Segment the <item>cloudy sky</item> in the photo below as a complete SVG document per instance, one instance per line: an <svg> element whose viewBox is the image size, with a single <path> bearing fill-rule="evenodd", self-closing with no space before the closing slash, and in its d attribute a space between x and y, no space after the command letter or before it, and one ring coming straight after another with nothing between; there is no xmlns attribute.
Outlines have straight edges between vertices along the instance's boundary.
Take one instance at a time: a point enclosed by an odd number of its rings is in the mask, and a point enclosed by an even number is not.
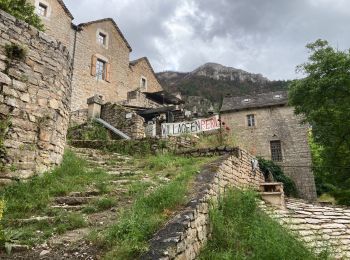
<svg viewBox="0 0 350 260"><path fill-rule="evenodd" d="M343 50L350 48L350 0L344 0L64 0L75 17L74 23L79 23L107 17L113 17L133 48L132 59L147 55L156 71L172 70L183 71L190 71L207 62L215 62L256 73L260 73L271 79L288 79L296 77L295 67L306 60L308 56L305 45L319 38L328 40L333 46Z"/></svg>

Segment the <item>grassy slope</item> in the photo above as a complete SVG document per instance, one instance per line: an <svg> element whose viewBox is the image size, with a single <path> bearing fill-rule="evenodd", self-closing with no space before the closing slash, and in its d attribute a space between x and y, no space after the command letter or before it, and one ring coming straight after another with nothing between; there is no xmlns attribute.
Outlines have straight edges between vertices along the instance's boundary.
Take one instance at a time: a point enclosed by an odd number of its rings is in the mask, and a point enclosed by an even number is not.
<svg viewBox="0 0 350 260"><path fill-rule="evenodd" d="M116 200L124 199L108 193L111 188L108 184L114 177L101 170L88 169L85 161L78 158L70 151L66 151L62 165L41 177L37 177L26 183L21 183L10 186L0 192L0 197L4 198L6 203L6 209L2 223L5 229L6 237L6 242L11 242L31 245L40 244L55 234L62 234L67 231L87 226L84 215L108 209L117 204ZM135 179L133 183L129 185L125 199L134 201L132 208L124 210L118 217L118 221L104 231L92 232L91 240L102 246L102 250L110 251L105 258L114 259L130 259L146 250L148 240L159 227L169 218L176 208L187 201L186 197L192 181L200 166L211 159L205 158L185 158L169 155L146 156L136 159L133 163L143 170L144 176L148 176L151 182L147 182ZM55 197L64 196L73 191L84 191L90 187L99 190L104 193L104 197L87 205L81 212L70 213L60 209L52 209L50 205ZM33 216L54 216L54 221L43 221L33 224L18 225L17 219L29 218ZM138 176L129 176L130 180Z"/></svg>
<svg viewBox="0 0 350 260"><path fill-rule="evenodd" d="M109 252L105 255L105 259L134 259L147 250L148 241L153 235L172 215L175 210L182 205L187 202L187 195L191 186L191 182L199 170L201 165L211 159L203 158L191 158L177 157L170 155L154 156L148 158L144 163L145 170L152 174L166 172L166 176L172 179L169 183L158 188L154 192L147 194L144 192L138 192L136 200L132 208L123 212L120 217L118 222L111 226L101 235L94 238L99 244L105 246Z"/></svg>
<svg viewBox="0 0 350 260"><path fill-rule="evenodd" d="M225 259L254 259L258 260L265 259L285 259L296 260L327 259L327 254L317 256L307 249L304 245L291 235L281 226L262 212L257 206L255 193L248 191L243 192L234 190L235 191L229 191L225 198L220 201L218 208L211 211L211 220L213 227L213 235L206 248L201 254L200 259L206 260Z"/></svg>
<svg viewBox="0 0 350 260"><path fill-rule="evenodd" d="M4 198L6 205L3 222L6 233L6 239L21 243L32 245L42 242L46 239L54 234L61 234L69 230L85 227L86 223L82 214L65 212L62 210L49 208L53 198L57 196L63 196L73 191L83 191L88 185L103 190L106 181L110 179L109 175L103 171L99 170L91 170L87 169L85 162L77 157L71 151L66 151L62 165L51 172L46 174L42 177L37 177L26 183L21 183L10 186L0 191L0 197ZM14 220L33 217L31 216L54 216L53 223L47 221L21 226ZM40 229L40 233L36 232Z"/></svg>

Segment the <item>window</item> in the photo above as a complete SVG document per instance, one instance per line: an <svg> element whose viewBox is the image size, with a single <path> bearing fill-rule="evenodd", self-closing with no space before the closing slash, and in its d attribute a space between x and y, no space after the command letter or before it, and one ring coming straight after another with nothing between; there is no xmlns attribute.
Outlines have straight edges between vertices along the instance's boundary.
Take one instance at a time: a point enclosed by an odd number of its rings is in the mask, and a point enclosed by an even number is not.
<svg viewBox="0 0 350 260"><path fill-rule="evenodd" d="M98 80L103 80L109 82L111 81L111 66L109 62L108 64L108 59L100 55L96 54L92 56L91 65L91 75L97 79Z"/></svg>
<svg viewBox="0 0 350 260"><path fill-rule="evenodd" d="M247 115L247 123L248 127L255 127L255 117L252 113L251 115Z"/></svg>
<svg viewBox="0 0 350 260"><path fill-rule="evenodd" d="M106 64L103 60L97 59L96 66L96 78L100 80L105 80L105 72Z"/></svg>
<svg viewBox="0 0 350 260"><path fill-rule="evenodd" d="M143 90L147 90L147 79L143 77L141 79L141 89Z"/></svg>
<svg viewBox="0 0 350 260"><path fill-rule="evenodd" d="M283 161L281 145L281 141L277 140L278 141L272 141L270 142L271 152L271 157L272 161L279 162Z"/></svg>
<svg viewBox="0 0 350 260"><path fill-rule="evenodd" d="M38 13L38 15L45 17L47 16L47 13L48 7L42 3L39 3L37 11Z"/></svg>
<svg viewBox="0 0 350 260"><path fill-rule="evenodd" d="M107 36L104 34L100 32L98 35L98 39L97 39L99 44L102 45L106 46L106 42Z"/></svg>

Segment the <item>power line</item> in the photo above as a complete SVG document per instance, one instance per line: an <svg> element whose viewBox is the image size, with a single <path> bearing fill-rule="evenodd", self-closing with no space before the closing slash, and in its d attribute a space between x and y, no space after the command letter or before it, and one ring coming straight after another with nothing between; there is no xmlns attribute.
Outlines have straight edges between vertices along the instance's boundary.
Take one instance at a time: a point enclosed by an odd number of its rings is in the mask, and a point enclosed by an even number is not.
<svg viewBox="0 0 350 260"><path fill-rule="evenodd" d="M284 168L284 167L287 168L329 168L346 169L350 169L350 167L333 166L321 166L305 165L300 165L292 166L286 165L288 166L280 165L279 166L279 167Z"/></svg>

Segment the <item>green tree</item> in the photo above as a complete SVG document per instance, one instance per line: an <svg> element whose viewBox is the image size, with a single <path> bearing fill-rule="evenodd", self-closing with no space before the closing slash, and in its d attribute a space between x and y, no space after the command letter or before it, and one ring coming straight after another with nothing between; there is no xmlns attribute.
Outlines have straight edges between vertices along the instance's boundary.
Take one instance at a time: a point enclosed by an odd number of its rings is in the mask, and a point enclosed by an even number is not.
<svg viewBox="0 0 350 260"><path fill-rule="evenodd" d="M327 181L331 184L336 186L338 190L332 192L341 204L350 204L350 51L339 51L330 46L328 42L323 40L317 40L316 42L306 45L310 52L310 56L307 62L299 66L297 70L304 74L305 78L293 81L290 85L289 92L290 104L294 106L296 114L304 116L305 120L311 124L314 143L320 146L318 150L318 156L322 159L316 160L317 166L321 167L323 178L327 175Z"/></svg>
<svg viewBox="0 0 350 260"><path fill-rule="evenodd" d="M44 26L40 18L35 12L35 7L31 4L29 3L25 0L0 0L0 9L1 9L19 19L24 21L42 31L44 30Z"/></svg>

